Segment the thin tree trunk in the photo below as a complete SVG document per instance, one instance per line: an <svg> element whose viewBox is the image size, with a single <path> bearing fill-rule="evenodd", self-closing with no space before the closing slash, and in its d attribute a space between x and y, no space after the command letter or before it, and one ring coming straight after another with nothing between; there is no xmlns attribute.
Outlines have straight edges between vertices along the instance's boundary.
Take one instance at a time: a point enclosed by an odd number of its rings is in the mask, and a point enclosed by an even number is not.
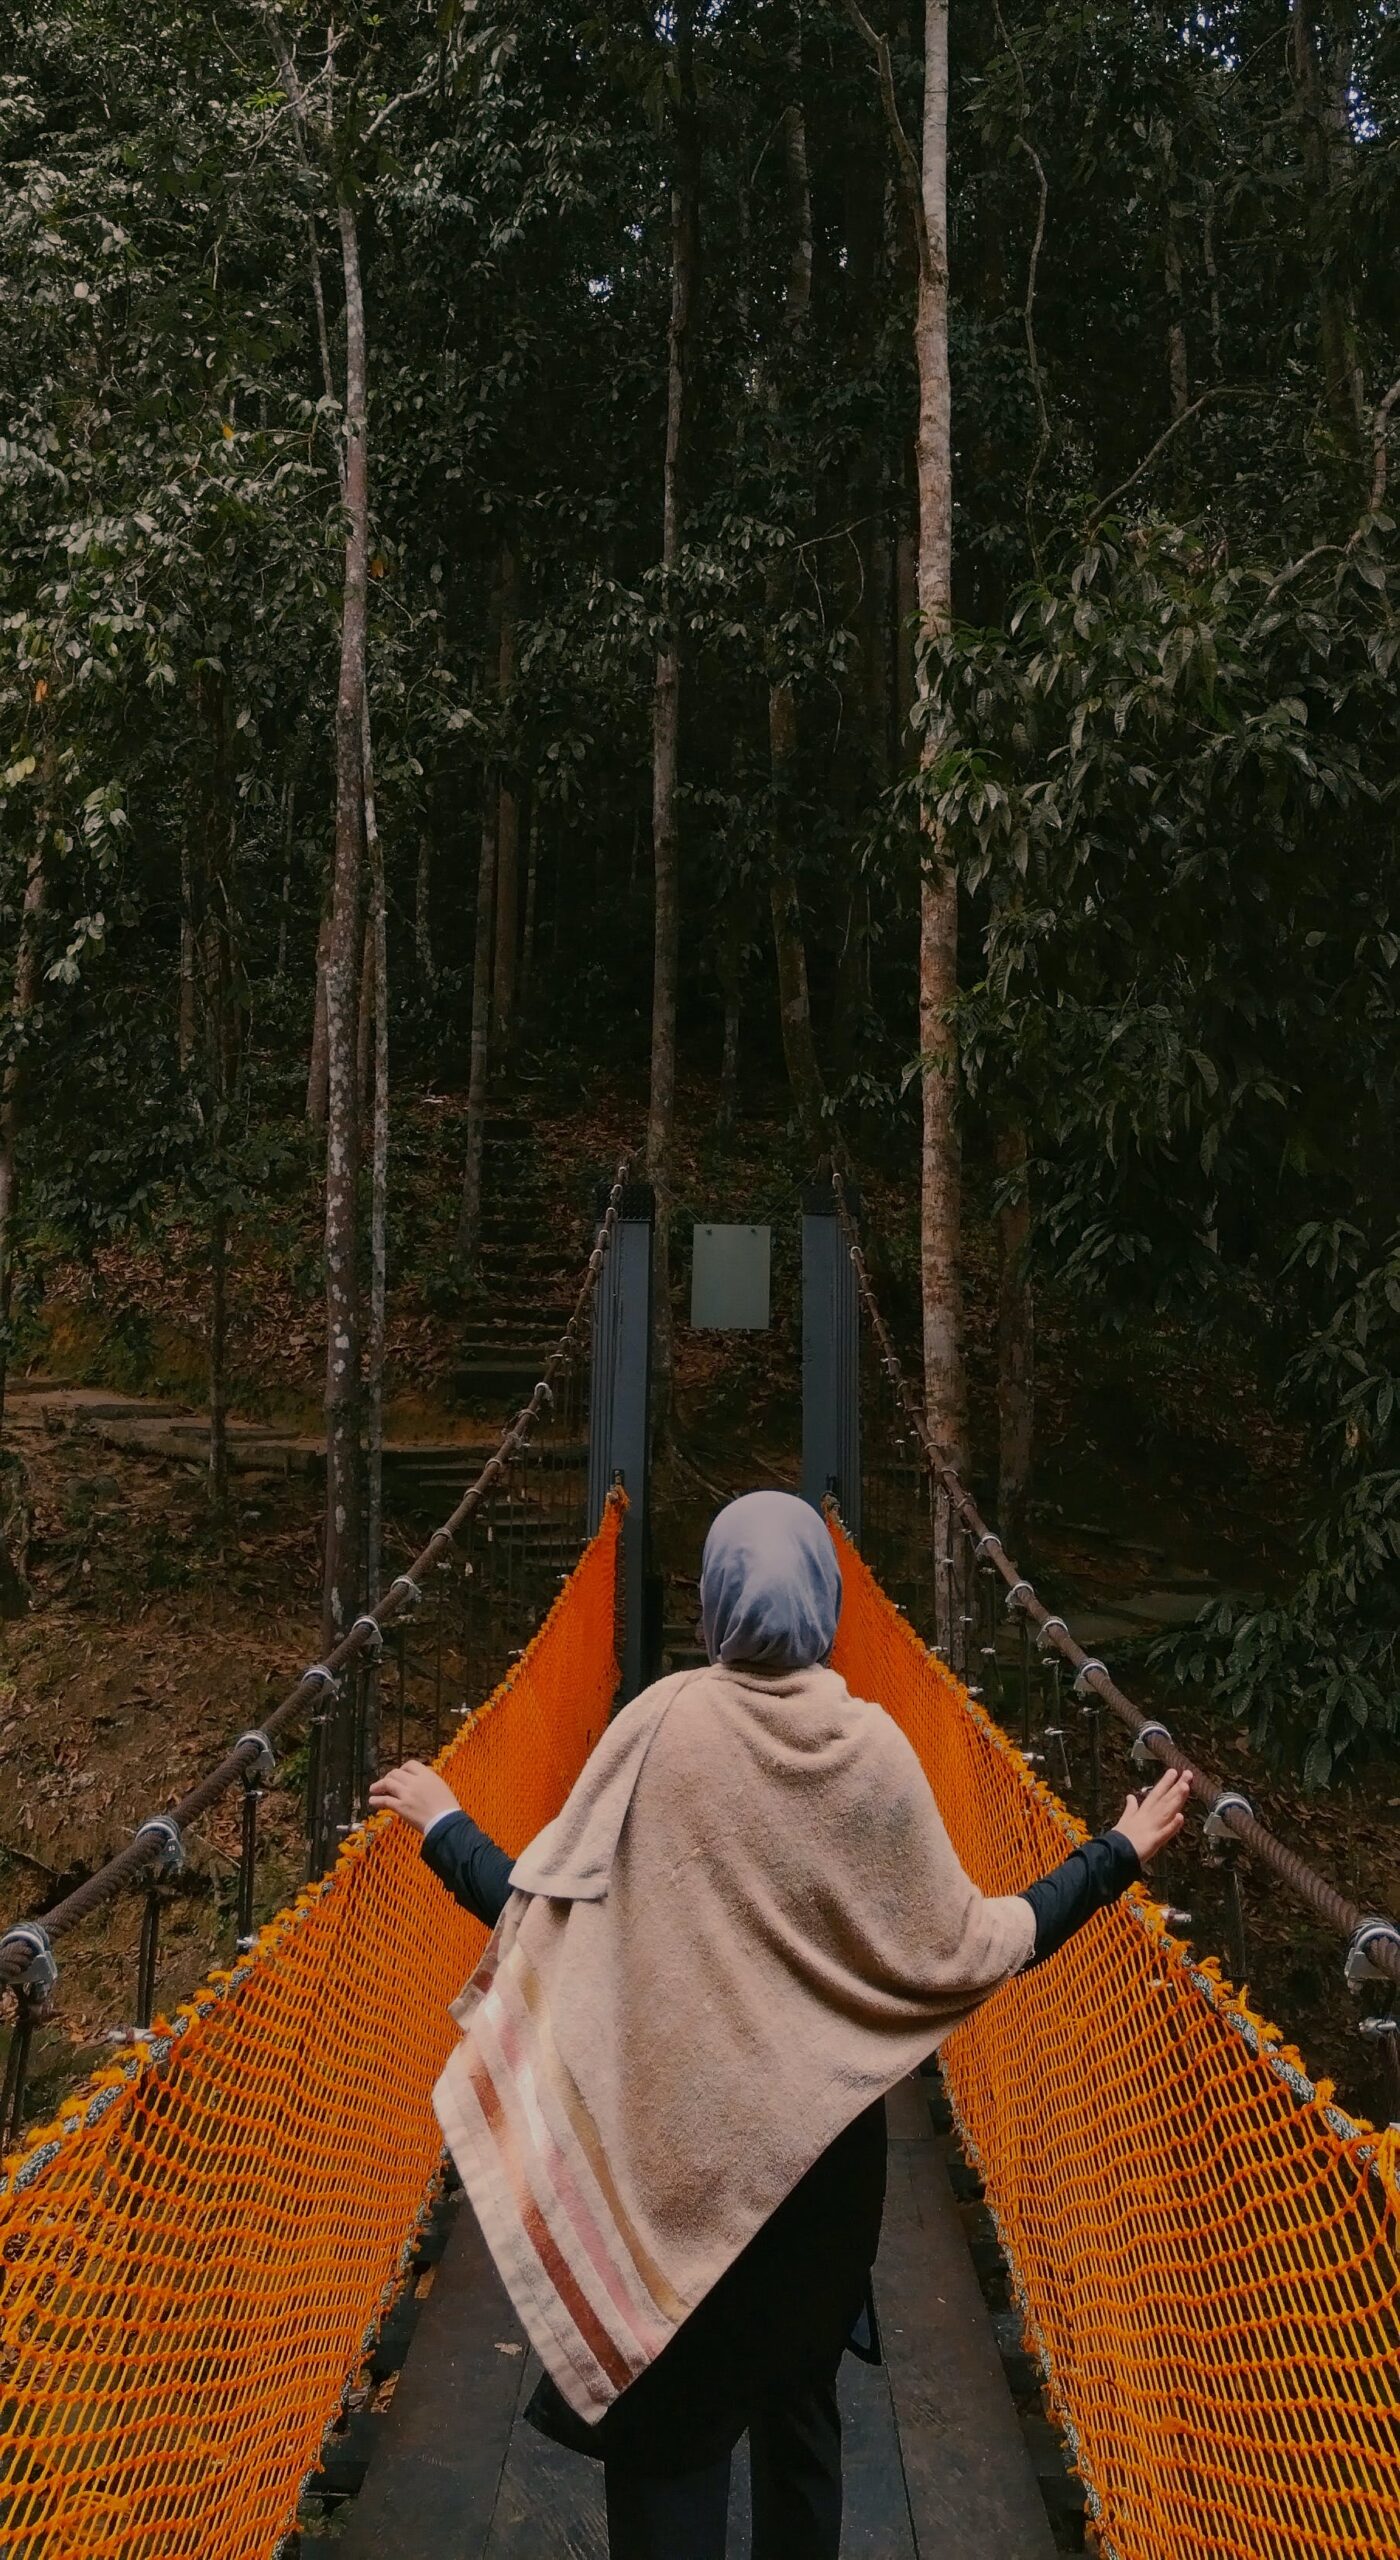
<svg viewBox="0 0 1400 2560"><path fill-rule="evenodd" d="M493 1011L495 1048L499 1060L507 1061L513 1042L519 923L519 800L511 766L502 770L499 793ZM498 661L498 689L502 717L509 719L515 681L520 587L518 555L508 541L502 547L500 573L500 631Z"/></svg>
<svg viewBox="0 0 1400 2560"><path fill-rule="evenodd" d="M358 1612L360 1592L360 1341L355 991L359 930L369 529L365 321L356 218L344 195L337 204L346 309L345 502L347 519L340 667L335 718L336 816L333 894L326 972L328 1096L325 1237L327 1340L326 1395L326 1514L322 1639L332 1646Z"/></svg>
<svg viewBox="0 0 1400 2560"><path fill-rule="evenodd" d="M1363 378L1358 356L1355 316L1347 293L1336 272L1334 185L1334 147L1345 126L1345 82L1338 80L1329 99L1318 43L1318 0L1292 0L1290 26L1291 70L1298 106L1312 264L1317 286L1320 353L1328 405L1339 439L1361 459L1365 442L1366 415Z"/></svg>
<svg viewBox="0 0 1400 2560"><path fill-rule="evenodd" d="M780 668L770 682L768 706L769 753L775 818L770 893L785 1064L807 1147L814 1159L825 1144L826 1092L816 1050L799 889L793 851L799 734L795 683L789 670ZM783 341L767 385L772 414L770 436L775 464L781 461L785 447L784 398L801 354L810 309L813 259L812 209L801 86L800 35L795 17L789 21L785 47L787 77L792 91L784 115L784 169L788 231L788 259L783 308ZM793 580L786 553L776 559L766 579L766 610L770 630L778 631L792 606Z"/></svg>
<svg viewBox="0 0 1400 2560"><path fill-rule="evenodd" d="M925 1063L922 1092L921 1266L926 1410L932 1430L959 1468L967 1464L967 1408L964 1363L961 1258L961 1167L957 1107L958 1061L952 1013L958 990L958 884L949 849L926 818L920 906L919 1046ZM920 175L923 219L916 324L919 405L916 456L919 510L918 601L926 639L946 633L951 623L952 450L948 326L947 162L948 68L948 0L926 0L924 105ZM921 766L930 772L945 742L927 720L921 731Z"/></svg>
<svg viewBox="0 0 1400 2560"><path fill-rule="evenodd" d="M654 942L649 1107L646 1140L646 1168L655 1193L655 1418L662 1439L670 1434L673 1386L670 1247L675 1111L677 990L680 938L680 855L677 810L681 700L681 632L677 583L681 546L683 477L690 419L690 347L699 264L699 158L693 59L693 0L680 0L675 25L676 96L673 108L674 165L671 194L672 293L668 337L666 441L664 455L660 622L653 688L652 751L652 837L654 880Z"/></svg>
<svg viewBox="0 0 1400 2560"><path fill-rule="evenodd" d="M532 794L524 811L525 869L525 893L516 1006L517 1018L527 1026L533 973L537 915L539 803Z"/></svg>
<svg viewBox="0 0 1400 2560"><path fill-rule="evenodd" d="M330 914L328 910L322 914L317 940L312 1034L309 1059L306 1109L308 1122L315 1131L323 1132L326 1126L328 1097L328 1034L326 990L331 928Z"/></svg>
<svg viewBox="0 0 1400 2560"><path fill-rule="evenodd" d="M430 996L435 989L436 977L431 934L431 895L432 837L426 827L419 842L416 868L414 942L417 965L422 992Z"/></svg>
<svg viewBox="0 0 1400 2560"><path fill-rule="evenodd" d="M44 847L52 817L46 790L26 873L12 985L9 1055L0 1087L0 1430L3 1426L9 1362L8 1333L12 1302L16 1223L19 1197L18 1151L25 1087L25 1048L38 994L41 933L47 889Z"/></svg>
<svg viewBox="0 0 1400 2560"><path fill-rule="evenodd" d="M366 912L362 941L359 972L356 1041L356 1090L361 1129L368 1124L372 1105L372 1073L375 1018L375 967L374 920L372 907Z"/></svg>
<svg viewBox="0 0 1400 2560"><path fill-rule="evenodd" d="M1184 312L1183 268L1177 219L1174 209L1168 206L1165 253L1165 276L1168 317L1168 367L1171 416L1175 423L1183 419L1190 404L1189 370Z"/></svg>
<svg viewBox="0 0 1400 2560"><path fill-rule="evenodd" d="M918 611L918 539L916 522L907 517L901 522L894 549L894 623L896 755L900 764L912 763L918 751L911 718L917 694L915 624ZM903 503L908 506L910 494L906 484L901 493ZM910 513L916 514L917 501Z"/></svg>
<svg viewBox="0 0 1400 2560"><path fill-rule="evenodd" d="M379 1594L382 1566L383 1468L387 1281L387 1188L389 1153L389 1059L387 915L384 855L377 819L368 695L363 704L362 747L365 836L369 862L374 1041L370 1227L370 1298L366 1364L367 1420L366 1512L366 1588L372 1600ZM367 1734L366 1747L371 1766L375 1765L375 1738Z"/></svg>
<svg viewBox="0 0 1400 2560"><path fill-rule="evenodd" d="M489 1073L492 989L492 944L497 866L496 826L499 801L495 770L488 769L485 779L475 934L465 1165L456 1250L457 1260L464 1278L474 1277L480 1256L484 1135Z"/></svg>
<svg viewBox="0 0 1400 2560"><path fill-rule="evenodd" d="M1005 1120L995 1129L994 1160L998 1177L1015 1182L1015 1190L998 1212L998 1521L1010 1552L1021 1554L1032 1475L1035 1407L1034 1296L1029 1264L1030 1212L1027 1139L1024 1124Z"/></svg>
<svg viewBox="0 0 1400 2560"><path fill-rule="evenodd" d="M178 1063L182 1074L188 1073L193 1057L196 1034L196 927L193 909L192 869L188 845L182 844L180 860L181 897L178 1038Z"/></svg>
<svg viewBox="0 0 1400 2560"><path fill-rule="evenodd" d="M229 1494L227 1364L228 1326L227 1293L228 1241L226 1204L220 1199L212 1209L210 1223L210 1287L208 1349L209 1404L208 1480L211 1506L221 1518L226 1512Z"/></svg>
<svg viewBox="0 0 1400 2560"><path fill-rule="evenodd" d="M717 1133L725 1138L732 1134L737 1116L738 1076L741 1011L737 988L726 991L723 1019L722 1051L717 1114Z"/></svg>
<svg viewBox="0 0 1400 2560"><path fill-rule="evenodd" d="M294 833L294 786L290 781L284 785L283 805L284 868L280 904L276 967L276 976L279 983L285 978L287 958L293 869L292 856Z"/></svg>

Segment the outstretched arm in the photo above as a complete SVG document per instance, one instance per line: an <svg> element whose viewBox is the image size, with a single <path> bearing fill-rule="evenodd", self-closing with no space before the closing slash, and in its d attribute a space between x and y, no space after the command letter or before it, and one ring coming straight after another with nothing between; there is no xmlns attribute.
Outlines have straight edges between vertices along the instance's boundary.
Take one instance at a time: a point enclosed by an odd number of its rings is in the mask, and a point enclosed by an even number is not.
<svg viewBox="0 0 1400 2560"><path fill-rule="evenodd" d="M1036 1918L1036 1937L1030 1964L1037 1964L1056 1952L1099 1910L1117 1900L1141 1875L1146 1864L1180 1832L1189 1795L1189 1775L1172 1770L1144 1797L1130 1796L1117 1826L1080 1846L1052 1872L1024 1890Z"/></svg>
<svg viewBox="0 0 1400 2560"><path fill-rule="evenodd" d="M488 1926L495 1926L509 1896L512 1859L464 1811L447 1783L423 1763L411 1760L383 1774L370 1789L371 1810L392 1810L423 1834L422 1855L426 1864L460 1904Z"/></svg>

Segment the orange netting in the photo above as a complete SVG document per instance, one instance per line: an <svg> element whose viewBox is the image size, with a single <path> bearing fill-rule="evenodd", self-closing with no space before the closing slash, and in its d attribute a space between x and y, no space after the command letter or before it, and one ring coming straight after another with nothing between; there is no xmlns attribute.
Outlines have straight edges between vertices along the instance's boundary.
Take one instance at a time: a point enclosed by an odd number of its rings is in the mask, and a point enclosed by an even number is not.
<svg viewBox="0 0 1400 2560"><path fill-rule="evenodd" d="M271 1922L245 1964L212 1978L195 2001L66 2104L57 2122L30 2136L0 2174L0 2550L7 2560L263 2560L287 2528L346 2379L392 2298L441 2147L428 2093L456 2034L445 2008L474 1964L486 1934L442 1892L402 1822L382 1816L349 1841L332 1875ZM617 1679L613 1630L619 1508L615 1504L536 1638L484 1709L460 1729L438 1763L491 1835L517 1851L557 1810L607 1718Z"/></svg>
<svg viewBox="0 0 1400 2560"><path fill-rule="evenodd" d="M949 2091L997 2220L1057 2413L1075 2445L1104 2548L1126 2560L1379 2560L1400 2553L1400 2203L1396 2134L1349 2123L1270 2027L1166 1931L1140 1893L1101 1916L1049 1964L991 2000L947 2042L943 2057ZM961 1860L984 1891L1009 1893L1058 1863L1079 1826L944 1666L927 1653L837 1528L846 1595L835 1660L854 1691L884 1704L919 1751Z"/></svg>

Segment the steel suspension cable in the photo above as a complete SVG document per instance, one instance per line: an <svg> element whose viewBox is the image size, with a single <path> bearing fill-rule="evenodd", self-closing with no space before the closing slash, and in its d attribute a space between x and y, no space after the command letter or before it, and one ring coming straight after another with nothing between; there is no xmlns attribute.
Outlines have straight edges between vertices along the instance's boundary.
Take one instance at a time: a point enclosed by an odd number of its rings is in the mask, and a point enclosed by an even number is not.
<svg viewBox="0 0 1400 2560"><path fill-rule="evenodd" d="M1006 1587L1006 1604L1022 1614L1043 1654L1052 1649L1072 1670L1074 1694L1096 1696L1133 1735L1141 1756L1190 1775L1192 1794L1220 1829L1256 1864L1268 1870L1318 1918L1347 1939L1357 1967L1347 1978L1358 1984L1369 1973L1400 1987L1400 1931L1385 1917L1364 1911L1258 1820L1239 1796L1179 1748L1158 1718L1150 1718L1123 1692L1101 1661L1087 1654L1060 1617L1048 1611L981 1512L929 1427L922 1405L913 1395L872 1285L840 1169L832 1169L833 1190L861 1301L880 1349L881 1363L930 1473L971 1541L977 1561L996 1569Z"/></svg>

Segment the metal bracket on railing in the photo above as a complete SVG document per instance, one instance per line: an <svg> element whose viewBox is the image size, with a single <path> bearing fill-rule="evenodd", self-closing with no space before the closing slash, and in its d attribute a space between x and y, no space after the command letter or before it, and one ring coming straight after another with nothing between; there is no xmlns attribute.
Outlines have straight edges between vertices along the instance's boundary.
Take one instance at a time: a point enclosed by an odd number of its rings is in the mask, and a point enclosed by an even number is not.
<svg viewBox="0 0 1400 2560"><path fill-rule="evenodd" d="M1111 1677L1107 1666L1100 1659L1091 1657L1082 1664L1076 1673L1072 1686L1072 1695L1087 1706L1100 1707L1105 1703L1087 1687L1089 1675L1095 1671L1107 1679Z"/></svg>
<svg viewBox="0 0 1400 2560"><path fill-rule="evenodd" d="M1372 1962L1370 1949L1379 1942L1388 1942L1400 1956L1400 1929L1387 1918L1377 1916L1363 1919L1350 1941L1344 1963L1344 1976L1348 1989L1357 1995L1368 1982L1384 1980L1390 1982L1392 1978Z"/></svg>
<svg viewBox="0 0 1400 2560"><path fill-rule="evenodd" d="M22 1922L13 1925L0 1936L0 1967L8 1950L20 1950L25 1966L11 1987L36 2004L46 2000L55 1987L58 1979L58 1968L48 1933L40 1923Z"/></svg>
<svg viewBox="0 0 1400 2560"><path fill-rule="evenodd" d="M1033 1586L1029 1580L1022 1578L1009 1588L1005 1596L1005 1606L1009 1612L1016 1606L1023 1594L1033 1594Z"/></svg>
<svg viewBox="0 0 1400 2560"><path fill-rule="evenodd" d="M257 1746L257 1758L243 1774L245 1785L270 1783L276 1772L276 1759L267 1735L260 1727L245 1731L239 1736L234 1747L236 1751L249 1743Z"/></svg>
<svg viewBox="0 0 1400 2560"><path fill-rule="evenodd" d="M1051 1616L1046 1619L1037 1631L1035 1640L1039 1650L1043 1652L1052 1633L1057 1629L1067 1634L1070 1632L1066 1621L1060 1616Z"/></svg>
<svg viewBox="0 0 1400 2560"><path fill-rule="evenodd" d="M1209 1850L1222 1851L1238 1847L1239 1843L1222 1818L1229 1811L1239 1811L1253 1821L1254 1809L1250 1800L1241 1793L1234 1791L1221 1792L1206 1814L1203 1829L1203 1842Z"/></svg>
<svg viewBox="0 0 1400 2560"><path fill-rule="evenodd" d="M1389 2010L1361 2018L1357 2023L1357 2031L1362 2037L1379 2041L1400 2036L1400 2020Z"/></svg>
<svg viewBox="0 0 1400 2560"><path fill-rule="evenodd" d="M317 1662L307 1667L300 1677L299 1687L312 1680L317 1680L332 1691L338 1691L340 1683L340 1677L324 1662Z"/></svg>
<svg viewBox="0 0 1400 2560"><path fill-rule="evenodd" d="M1159 1737L1169 1745L1173 1745L1173 1737L1165 1724L1158 1721L1150 1721L1136 1734L1130 1748L1130 1758L1134 1765L1144 1770L1159 1765L1146 1747L1154 1737Z"/></svg>
<svg viewBox="0 0 1400 2560"><path fill-rule="evenodd" d="M161 1843L160 1853L151 1872L152 1881L162 1881L175 1877L183 1871L186 1863L185 1845L180 1828L171 1817L152 1817L140 1825L133 1837L135 1842L153 1834Z"/></svg>
<svg viewBox="0 0 1400 2560"><path fill-rule="evenodd" d="M402 1613L406 1614L422 1606L423 1594L420 1584L408 1573L395 1578L389 1587L386 1600L398 1593L404 1594Z"/></svg>
<svg viewBox="0 0 1400 2560"><path fill-rule="evenodd" d="M974 1556L977 1561L981 1561L989 1550L994 1549L1004 1553L1003 1542L995 1533L987 1532L975 1543Z"/></svg>
<svg viewBox="0 0 1400 2560"><path fill-rule="evenodd" d="M366 1630L365 1644L371 1662L377 1662L383 1655L385 1639L383 1630L376 1618L364 1613L354 1621L348 1632L349 1638L354 1638L360 1629Z"/></svg>

